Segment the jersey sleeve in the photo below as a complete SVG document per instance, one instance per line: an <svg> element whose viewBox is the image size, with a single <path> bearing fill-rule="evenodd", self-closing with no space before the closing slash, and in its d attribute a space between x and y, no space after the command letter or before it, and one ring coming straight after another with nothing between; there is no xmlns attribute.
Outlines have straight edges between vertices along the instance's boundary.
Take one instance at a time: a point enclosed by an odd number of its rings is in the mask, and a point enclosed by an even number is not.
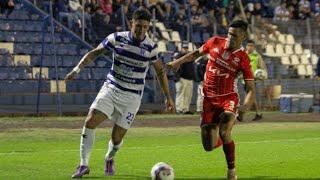
<svg viewBox="0 0 320 180"><path fill-rule="evenodd" d="M113 34L108 35L101 43L106 50L113 51L115 46L115 38L116 34L115 33L111 33Z"/></svg>
<svg viewBox="0 0 320 180"><path fill-rule="evenodd" d="M213 47L215 39L217 38L213 37L209 39L203 46L203 53L209 53L210 49Z"/></svg>
<svg viewBox="0 0 320 180"><path fill-rule="evenodd" d="M254 80L253 72L252 71L249 58L247 54L245 52L242 58L241 65L241 70L243 74L243 79L246 80Z"/></svg>
<svg viewBox="0 0 320 180"><path fill-rule="evenodd" d="M150 63L152 64L156 62L159 58L159 55L158 48L157 44L155 44L150 54Z"/></svg>

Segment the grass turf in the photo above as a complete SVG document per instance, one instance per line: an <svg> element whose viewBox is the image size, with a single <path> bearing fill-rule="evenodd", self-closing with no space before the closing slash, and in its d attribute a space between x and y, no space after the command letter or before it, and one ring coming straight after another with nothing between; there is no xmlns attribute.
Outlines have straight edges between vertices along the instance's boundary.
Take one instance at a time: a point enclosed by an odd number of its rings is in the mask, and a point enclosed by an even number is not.
<svg viewBox="0 0 320 180"><path fill-rule="evenodd" d="M286 179L290 178L303 179L320 178L319 170L320 164L320 123L252 123L238 125L234 127L233 135L236 142L236 163L239 179ZM204 151L200 143L200 131L198 127L152 128L133 128L129 130L122 148L116 156L117 175L109 179L148 179L151 166L157 162L164 161L172 165L175 171L176 179L218 179L225 178L226 165L222 148L209 153ZM79 161L79 145L80 129L11 129L11 130L0 133L0 179L69 179ZM97 129L95 145L91 157L90 163L91 173L87 177L91 179L105 179L103 172L104 155L106 151L106 145L110 135L110 129Z"/></svg>

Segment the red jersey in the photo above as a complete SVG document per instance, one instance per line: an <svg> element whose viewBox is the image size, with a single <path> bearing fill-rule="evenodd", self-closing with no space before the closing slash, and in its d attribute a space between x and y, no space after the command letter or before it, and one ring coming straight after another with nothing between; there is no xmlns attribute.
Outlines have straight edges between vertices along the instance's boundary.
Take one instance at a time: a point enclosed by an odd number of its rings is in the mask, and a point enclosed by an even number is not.
<svg viewBox="0 0 320 180"><path fill-rule="evenodd" d="M203 52L209 54L209 60L206 67L206 71L204 81L203 92L205 97L211 97L222 96L234 93L237 93L237 79L241 71L245 80L254 80L253 74L251 68L249 58L243 47L235 51L231 52L226 48L226 38L218 37L217 36L211 38L204 44L203 48Z"/></svg>

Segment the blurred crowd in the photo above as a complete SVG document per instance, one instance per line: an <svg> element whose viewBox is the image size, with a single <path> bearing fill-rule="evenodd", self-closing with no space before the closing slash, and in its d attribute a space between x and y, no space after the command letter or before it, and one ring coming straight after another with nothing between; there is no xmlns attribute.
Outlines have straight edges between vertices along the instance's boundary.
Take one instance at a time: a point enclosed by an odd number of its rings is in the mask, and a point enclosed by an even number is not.
<svg viewBox="0 0 320 180"><path fill-rule="evenodd" d="M108 34L115 31L128 30L130 27L130 21L132 14L138 7L143 6L147 8L152 12L155 12L155 17L158 21L163 22L167 28L178 31L184 41L187 37L188 28L192 28L192 32L201 34L205 33L212 34L215 27L217 33L222 35L227 33L227 27L230 21L237 19L247 19L250 24L252 16L257 17L259 22L260 17L272 18L276 21L287 21L290 19L305 19L309 17L319 17L320 7L320 0L242 0L244 12L241 9L238 0L86 0L82 6L82 0L55 0L53 6L55 17L75 32L80 34L83 26L86 34L86 40L93 43L98 42Z"/></svg>

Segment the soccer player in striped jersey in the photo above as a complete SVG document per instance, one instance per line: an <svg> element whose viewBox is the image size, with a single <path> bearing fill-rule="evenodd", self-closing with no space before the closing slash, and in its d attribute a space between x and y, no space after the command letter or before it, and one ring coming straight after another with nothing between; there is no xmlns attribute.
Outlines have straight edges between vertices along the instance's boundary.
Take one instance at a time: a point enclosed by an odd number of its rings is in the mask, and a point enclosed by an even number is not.
<svg viewBox="0 0 320 180"><path fill-rule="evenodd" d="M207 151L211 151L223 144L223 148L228 166L227 177L228 180L233 180L237 179L235 168L235 144L232 138L231 133L236 118L237 110L246 111L255 99L255 91L254 80L250 65L249 57L242 46L242 42L247 38L247 23L243 21L239 20L230 24L227 38L215 36L211 38L201 47L198 50L191 52L180 58L167 64L167 67L173 69L178 69L182 63L193 61L205 54L209 54L209 60L207 64L203 86L204 101L203 102L203 111L201 115L201 132L203 148ZM246 96L244 104L238 108L239 97L237 91L237 78L242 72L245 82L248 88L248 92Z"/></svg>
<svg viewBox="0 0 320 180"><path fill-rule="evenodd" d="M166 102L167 110L174 112L174 103L169 92L168 81L164 67L162 63L158 58L157 45L146 36L148 30L151 17L150 13L146 9L140 8L134 11L131 30L126 32L116 32L111 34L99 44L99 46L86 54L75 68L66 76L65 80L73 79L80 71L84 66L88 64L100 55L108 51L113 51L113 64L107 76L107 79L91 106L83 127L80 145L80 164L77 168L76 172L72 175L72 178L80 178L84 175L89 173L89 159L95 136L95 128L102 122L107 119L111 120L113 123L112 135L108 146L108 150L105 156L105 176L114 175L115 171L114 157L116 153L120 148L123 142L123 138L133 121L140 106L142 96L144 88L146 74L150 65L154 66L159 81L166 98Z"/></svg>

